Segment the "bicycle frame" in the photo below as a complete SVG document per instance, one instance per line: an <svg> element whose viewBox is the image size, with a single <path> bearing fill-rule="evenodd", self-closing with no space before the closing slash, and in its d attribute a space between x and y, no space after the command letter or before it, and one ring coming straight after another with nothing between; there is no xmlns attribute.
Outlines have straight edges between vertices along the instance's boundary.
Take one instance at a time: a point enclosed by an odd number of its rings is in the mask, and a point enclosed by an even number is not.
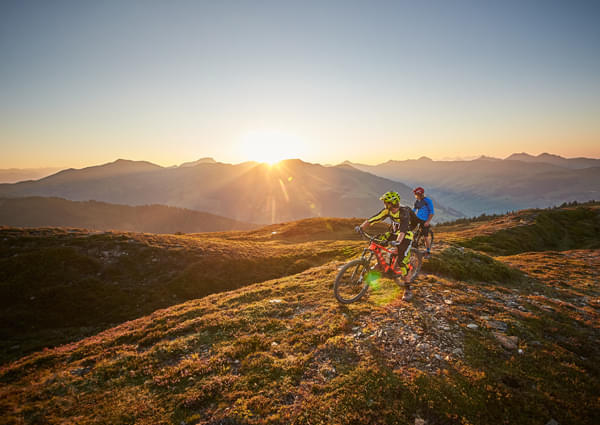
<svg viewBox="0 0 600 425"><path fill-rule="evenodd" d="M395 276L402 276L402 272L400 268L396 268L398 257L397 249L394 251L386 249L384 245L375 242L376 237L370 236L363 232L365 236L369 237L369 246L363 250L362 258L366 260L369 264L374 254L384 274L391 274ZM391 260L389 265L383 256L383 252L390 254ZM371 253L367 259L366 257L367 253Z"/></svg>
<svg viewBox="0 0 600 425"><path fill-rule="evenodd" d="M421 250L426 246L425 243L425 236L423 236L423 227L419 224L418 224L414 231L414 243L413 245L414 249ZM434 235L433 230L430 229L431 242L431 246L433 246L434 239Z"/></svg>

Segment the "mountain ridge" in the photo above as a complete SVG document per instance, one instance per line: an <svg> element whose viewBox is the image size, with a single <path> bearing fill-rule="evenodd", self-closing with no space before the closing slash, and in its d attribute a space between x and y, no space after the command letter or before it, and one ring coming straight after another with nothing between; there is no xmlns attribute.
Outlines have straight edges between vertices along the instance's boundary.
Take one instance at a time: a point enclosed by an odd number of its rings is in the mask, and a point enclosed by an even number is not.
<svg viewBox="0 0 600 425"><path fill-rule="evenodd" d="M22 198L0 198L0 225L20 227L46 227L57 226L81 228L95 230L113 230L156 233L174 233L178 232L191 233L232 230L246 230L259 226L251 223L247 223L204 212L162 205L129 206L95 201L70 201L63 198L29 197Z"/></svg>
<svg viewBox="0 0 600 425"><path fill-rule="evenodd" d="M103 202L132 205L160 204L207 212L246 222L267 223L295 220L315 216L336 216L340 217L371 216L379 206L378 196L389 190L395 190L400 193L405 203L411 204L413 197L411 189L406 185L349 167L327 167L293 158L272 166L250 162L235 165L219 163L202 163L188 167L166 168L149 163L122 160L80 170L66 170L38 181L0 185L0 197L42 196L62 197L73 201L86 201L91 199ZM462 216L460 212L437 205L436 220L446 220Z"/></svg>

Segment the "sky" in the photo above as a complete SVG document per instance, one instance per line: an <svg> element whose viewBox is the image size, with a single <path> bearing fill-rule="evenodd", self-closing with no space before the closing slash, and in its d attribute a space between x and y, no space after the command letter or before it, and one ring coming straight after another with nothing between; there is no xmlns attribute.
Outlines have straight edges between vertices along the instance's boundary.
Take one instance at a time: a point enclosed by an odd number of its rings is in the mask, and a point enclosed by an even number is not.
<svg viewBox="0 0 600 425"><path fill-rule="evenodd" d="M0 168L75 167L104 163L120 158L149 161L166 166L209 156L224 162L297 158L312 162L337 163L347 160L375 164L391 159L469 157L480 155L505 157L514 152L549 152L566 156L600 157L600 2L594 1L351 1L152 1L15 1L0 1Z"/></svg>

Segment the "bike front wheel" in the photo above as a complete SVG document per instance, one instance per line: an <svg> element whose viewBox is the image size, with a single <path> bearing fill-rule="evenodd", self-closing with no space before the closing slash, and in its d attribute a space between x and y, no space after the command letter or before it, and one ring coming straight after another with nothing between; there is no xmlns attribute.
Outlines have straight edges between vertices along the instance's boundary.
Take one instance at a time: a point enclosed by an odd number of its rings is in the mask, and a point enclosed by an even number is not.
<svg viewBox="0 0 600 425"><path fill-rule="evenodd" d="M347 304L355 302L364 296L368 288L369 284L368 277L370 270L369 262L363 259L355 259L344 265L340 270L335 280L334 287L334 294L336 298L340 303Z"/></svg>
<svg viewBox="0 0 600 425"><path fill-rule="evenodd" d="M408 282L413 282L416 277L420 271L422 265L423 255L421 251L417 249L412 249L410 254L410 258L409 262L407 266L408 272Z"/></svg>

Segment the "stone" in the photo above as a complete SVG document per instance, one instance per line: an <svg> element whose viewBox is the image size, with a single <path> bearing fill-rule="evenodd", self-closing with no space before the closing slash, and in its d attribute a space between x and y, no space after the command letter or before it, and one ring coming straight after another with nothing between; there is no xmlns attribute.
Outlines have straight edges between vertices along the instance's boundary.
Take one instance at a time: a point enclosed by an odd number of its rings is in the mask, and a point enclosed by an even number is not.
<svg viewBox="0 0 600 425"><path fill-rule="evenodd" d="M517 348L518 341L518 337L514 336L508 336L503 334L499 332L493 332L493 334L502 346L507 349L512 350Z"/></svg>
<svg viewBox="0 0 600 425"><path fill-rule="evenodd" d="M505 331L508 329L508 325L506 323L499 321L493 321L493 320L488 322L488 325L493 328L504 332Z"/></svg>
<svg viewBox="0 0 600 425"><path fill-rule="evenodd" d="M416 417L415 420L414 425L424 425L426 424L425 420L419 417Z"/></svg>
<svg viewBox="0 0 600 425"><path fill-rule="evenodd" d="M559 425L559 424L556 420L552 418L552 419L545 424L547 425Z"/></svg>
<svg viewBox="0 0 600 425"><path fill-rule="evenodd" d="M82 376L89 372L91 369L91 367L87 367L83 368L83 367L81 368L77 368L70 371L71 375L76 376Z"/></svg>
<svg viewBox="0 0 600 425"><path fill-rule="evenodd" d="M471 323L467 325L467 328L474 330L478 329L478 325L473 323Z"/></svg>

